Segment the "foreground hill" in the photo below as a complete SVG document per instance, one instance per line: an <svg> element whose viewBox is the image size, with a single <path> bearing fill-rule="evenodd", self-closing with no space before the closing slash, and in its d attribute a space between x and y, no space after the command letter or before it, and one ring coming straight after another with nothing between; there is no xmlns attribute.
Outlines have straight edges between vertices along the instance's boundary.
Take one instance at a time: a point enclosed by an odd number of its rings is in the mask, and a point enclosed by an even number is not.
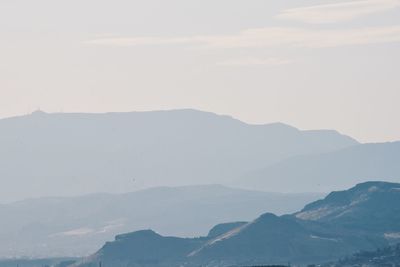
<svg viewBox="0 0 400 267"><path fill-rule="evenodd" d="M332 259L345 255L350 251L355 251L359 249L369 249L373 248L377 245L384 245L385 242L383 238L368 236L347 232L343 233L332 229L328 226L322 225L316 225L299 221L290 216L284 216L280 217L268 213L263 215L239 229L236 229L222 236L208 241L199 249L190 254L194 261L203 262L207 262L211 260L230 265L239 263L256 265L263 264L283 264L288 262L303 263L315 261L320 262L328 259Z"/></svg>
<svg viewBox="0 0 400 267"><path fill-rule="evenodd" d="M290 213L298 210L308 203L321 197L321 194L283 194L235 189L217 185L202 185L183 187L160 187L123 194L96 194L77 197L31 199L0 206L0 236L2 240L0 247L0 257L20 256L47 257L54 257L66 255L73 256L81 256L90 254L97 250L105 241L110 240L118 233L150 228L165 235L174 235L187 237L205 235L211 227L220 222L225 222L241 220L250 220L266 211L271 211L281 214ZM224 227L215 229L211 235L215 236L224 231Z"/></svg>
<svg viewBox="0 0 400 267"><path fill-rule="evenodd" d="M294 192L301 192L307 190L314 192L327 192L338 189L351 186L357 183L374 180L380 180L384 179L389 182L400 182L400 142L391 142L387 143L362 144L326 153L310 155L303 155L287 159L257 171L250 172L238 179L238 183L249 188L268 189L274 191L279 191L286 190Z"/></svg>
<svg viewBox="0 0 400 267"><path fill-rule="evenodd" d="M290 126L279 123L260 125L250 125L227 116L193 110L175 110L169 111L92 114L49 114L39 111L30 115L0 120L0 160L5 167L0 168L0 176L3 182L0 191L0 202L33 197L54 195L62 196L102 192L127 192L139 188L164 185L180 185L222 183L230 181L239 173L245 173L293 156L326 152L352 146L357 144L356 140L333 131L301 131Z"/></svg>
<svg viewBox="0 0 400 267"><path fill-rule="evenodd" d="M296 217L305 220L310 220L329 223L342 226L351 229L355 229L375 232L389 237L391 233L400 233L400 184L395 183L375 182L368 182L359 185L347 191L333 192L328 195L325 199L309 204L300 212L295 214Z"/></svg>
<svg viewBox="0 0 400 267"><path fill-rule="evenodd" d="M191 239L164 237L150 230L118 236L115 241L108 243L94 255L76 265L85 266L93 266L96 262L101 261L113 266L139 265L144 264L148 266L196 266L200 265L211 266L256 265L264 264L303 263L323 262L337 259L361 250L372 250L397 241L400 237L399 232L393 232L400 228L400 221L396 220L398 216L400 185L381 182L371 182L358 185L350 190L339 192L334 192L324 199L310 204L300 212L290 215L279 216L269 213L263 214L255 220L248 223L227 224L224 233ZM369 222L373 221L379 216L378 221L372 223L374 227L369 227ZM217 229L225 228L217 225ZM389 198L391 202L386 202Z"/></svg>

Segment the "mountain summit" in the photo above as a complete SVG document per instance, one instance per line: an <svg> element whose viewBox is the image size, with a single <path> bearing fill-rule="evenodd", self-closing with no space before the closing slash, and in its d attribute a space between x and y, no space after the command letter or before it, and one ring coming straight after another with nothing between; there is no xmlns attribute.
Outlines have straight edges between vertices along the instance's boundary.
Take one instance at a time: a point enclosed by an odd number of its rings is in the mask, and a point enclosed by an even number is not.
<svg viewBox="0 0 400 267"><path fill-rule="evenodd" d="M389 233L400 232L400 184L395 183L377 182L367 182L358 185L349 190L330 193L327 197L322 200L317 201L307 205L301 212L295 214L296 217L303 220L308 220L333 223L347 228L362 229L368 231L379 232L382 234L391 235Z"/></svg>

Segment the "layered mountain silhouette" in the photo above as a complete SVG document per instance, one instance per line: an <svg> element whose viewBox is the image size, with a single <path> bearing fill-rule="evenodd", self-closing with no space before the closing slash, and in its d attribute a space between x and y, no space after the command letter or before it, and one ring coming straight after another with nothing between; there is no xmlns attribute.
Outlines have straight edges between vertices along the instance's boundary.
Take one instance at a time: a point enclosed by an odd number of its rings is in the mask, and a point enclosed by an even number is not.
<svg viewBox="0 0 400 267"><path fill-rule="evenodd" d="M249 188L268 189L274 191L298 191L327 192L341 188L350 187L354 184L374 180L385 180L389 182L400 182L400 142L389 142L387 143L361 144L330 152L318 154L297 156L269 166L259 170L250 172L240 176L237 180L239 184Z"/></svg>
<svg viewBox="0 0 400 267"><path fill-rule="evenodd" d="M159 187L122 194L95 194L76 197L52 197L26 200L0 206L0 236L2 240L0 244L0 258L12 255L18 257L25 256L36 257L81 256L90 254L97 250L105 241L110 240L119 233L151 228L164 235L174 235L188 237L205 235L211 227L220 222L226 222L240 220L250 220L267 210L280 214L291 213L301 209L305 204L320 198L322 194L293 194L271 193L237 189L216 185L200 185L183 187ZM214 228L209 236L216 236L226 231L229 225Z"/></svg>
<svg viewBox="0 0 400 267"><path fill-rule="evenodd" d="M324 199L309 204L303 210L292 215L277 216L270 213L265 213L253 221L246 223L241 222L216 226L207 237L195 238L164 237L150 230L143 231L117 236L115 241L106 243L97 253L77 264L79 266L93 266L100 261L111 266L232 266L286 263L289 261L295 263L315 263L337 259L361 250L372 250L400 241L400 222L398 218L400 203L400 184L379 182L370 182L360 184L349 190L340 192L333 192ZM226 231L217 231L218 235L212 234L216 229L222 229Z"/></svg>
<svg viewBox="0 0 400 267"><path fill-rule="evenodd" d="M2 185L0 189L0 202L16 200L30 197L53 196L66 196L100 192L126 192L141 188L166 185L170 186L218 183L230 183L239 174L250 172L295 156L328 152L357 145L355 140L331 130L309 131L301 131L293 127L280 123L261 125L251 125L227 116L187 109L183 110L96 114L50 114L39 111L29 115L0 120L0 153Z"/></svg>

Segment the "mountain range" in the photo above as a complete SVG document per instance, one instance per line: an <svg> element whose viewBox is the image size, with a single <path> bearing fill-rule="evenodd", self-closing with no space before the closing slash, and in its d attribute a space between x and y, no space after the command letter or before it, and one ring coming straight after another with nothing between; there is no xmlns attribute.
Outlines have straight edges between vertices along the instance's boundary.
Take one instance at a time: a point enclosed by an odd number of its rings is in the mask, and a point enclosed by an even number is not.
<svg viewBox="0 0 400 267"><path fill-rule="evenodd" d="M219 225L212 229L207 236L196 238L165 237L151 230L145 230L116 236L115 241L108 242L96 253L75 264L74 266L95 266L99 261L109 266L233 266L242 266L272 264L285 264L289 262L296 264L319 263L337 259L361 250L372 250L392 244L400 241L400 184L381 182L366 182L344 191L333 192L323 199L306 205L301 211L288 215L279 216L269 213L263 214L256 219L247 223L241 222Z"/></svg>
<svg viewBox="0 0 400 267"><path fill-rule="evenodd" d="M45 196L74 196L101 192L114 193L123 193L156 186L176 186L206 184L222 184L237 187L275 192L328 192L350 187L354 184L370 180L400 181L400 142L368 144L361 144L352 138L332 130L313 130L303 131L282 123L256 125L245 123L231 117L190 109L179 110L96 114L74 113L47 113L39 111L23 116L0 119L0 161L2 165L0 172L3 185L0 189L0 203Z"/></svg>
<svg viewBox="0 0 400 267"><path fill-rule="evenodd" d="M0 258L13 256L18 257L27 256L31 258L70 256L83 256L91 254L99 248L105 241L110 240L118 233L151 228L164 235L174 235L182 237L192 237L205 235L211 227L220 222L227 222L239 220L249 220L261 213L268 211L283 214L295 212L311 201L321 198L322 194L294 194L272 193L250 190L235 189L218 185L200 185L181 187L159 187L121 194L98 193L76 197L52 197L31 199L0 205L0 236L2 241L0 245ZM212 235L216 236L221 230L216 229Z"/></svg>
<svg viewBox="0 0 400 267"><path fill-rule="evenodd" d="M175 186L199 184L227 184L235 186L235 179L247 181L249 177L239 179L240 175L259 170L295 156L320 154L351 147L359 144L356 140L332 130L303 131L281 123L258 125L247 124L231 117L189 109L181 110L95 114L47 113L40 111L27 115L0 120L0 154L2 187L0 189L0 202L14 201L32 197L53 196L73 196L100 192L119 193L156 186ZM269 188L268 177L263 177L262 188ZM283 188L282 192L294 191L292 187Z"/></svg>
<svg viewBox="0 0 400 267"><path fill-rule="evenodd" d="M48 113L37 111L28 115L0 120L0 176L3 185L0 189L0 236L4 241L0 248L0 256L82 256L90 253L118 233L150 228L160 233L144 232L152 236L177 236L178 240L189 240L198 245L190 258L202 261L212 255L219 255L224 262L224 248L219 252L219 244L235 247L240 235L212 243L217 234L206 235L207 230L218 222L247 221L266 211L279 215L266 214L253 222L246 223L242 231L252 231L260 225L292 226L281 231L294 231L301 243L308 238L311 245L317 239L326 246L337 239L313 233L315 227L330 236L333 225L326 222L335 221L335 227L349 233L352 223L358 230L361 223L370 227L362 230L376 232L384 223L386 232L380 232L378 236L386 236L386 240L396 236L397 229L388 231L398 217L387 221L385 208L371 221L366 220L353 210L338 221L330 217L324 221L319 211L332 208L321 207L318 212L306 210L317 203L309 204L304 211L295 213L304 205L330 191L371 180L398 182L400 178L400 142L362 144L350 137L331 130L303 131L282 123L255 125L245 123L231 117L190 109L180 110L94 114L72 113ZM350 247L342 246L336 248L346 252L366 241L352 236L351 239L358 244ZM307 260L294 253L292 260ZM279 253L275 253L271 261L280 261ZM240 252L234 252L236 260L242 260ZM273 232L259 233L268 237ZM266 192L292 192L283 194ZM347 199L346 194L338 199ZM224 229L226 224L215 229ZM229 187L209 184L223 184ZM194 236L201 236L193 241Z"/></svg>

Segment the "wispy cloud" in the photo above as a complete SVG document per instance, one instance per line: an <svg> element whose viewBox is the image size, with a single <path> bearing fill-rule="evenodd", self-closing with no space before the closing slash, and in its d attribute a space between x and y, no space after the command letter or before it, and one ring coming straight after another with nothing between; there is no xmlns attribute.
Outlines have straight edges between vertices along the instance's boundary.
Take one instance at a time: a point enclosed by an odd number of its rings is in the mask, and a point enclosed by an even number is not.
<svg viewBox="0 0 400 267"><path fill-rule="evenodd" d="M261 58L241 58L239 59L234 59L218 62L217 61L217 65L222 66L230 66L234 67L247 66L277 66L289 64L293 61L291 61L286 59L272 58L263 59Z"/></svg>
<svg viewBox="0 0 400 267"><path fill-rule="evenodd" d="M389 10L400 7L400 0L359 0L355 1L350 1L338 3L305 7L289 9L285 10L278 15L276 18L294 20L309 23L330 23L346 21L354 19L363 16L386 11Z"/></svg>
<svg viewBox="0 0 400 267"><path fill-rule="evenodd" d="M200 37L107 37L103 38L98 38L84 42L87 44L99 45L108 46L132 46L155 45L184 44L200 42L205 41Z"/></svg>
<svg viewBox="0 0 400 267"><path fill-rule="evenodd" d="M373 44L396 42L400 42L400 26L390 26L386 27L355 28L351 29L318 29L291 28L285 27L271 27L250 29L231 35L216 35L194 36L172 37L128 37L118 38L114 37L108 38L100 38L87 41L86 44L108 46L136 46L159 45L186 45L199 46L209 48L249 48L262 47L285 46L317 48L347 46Z"/></svg>

